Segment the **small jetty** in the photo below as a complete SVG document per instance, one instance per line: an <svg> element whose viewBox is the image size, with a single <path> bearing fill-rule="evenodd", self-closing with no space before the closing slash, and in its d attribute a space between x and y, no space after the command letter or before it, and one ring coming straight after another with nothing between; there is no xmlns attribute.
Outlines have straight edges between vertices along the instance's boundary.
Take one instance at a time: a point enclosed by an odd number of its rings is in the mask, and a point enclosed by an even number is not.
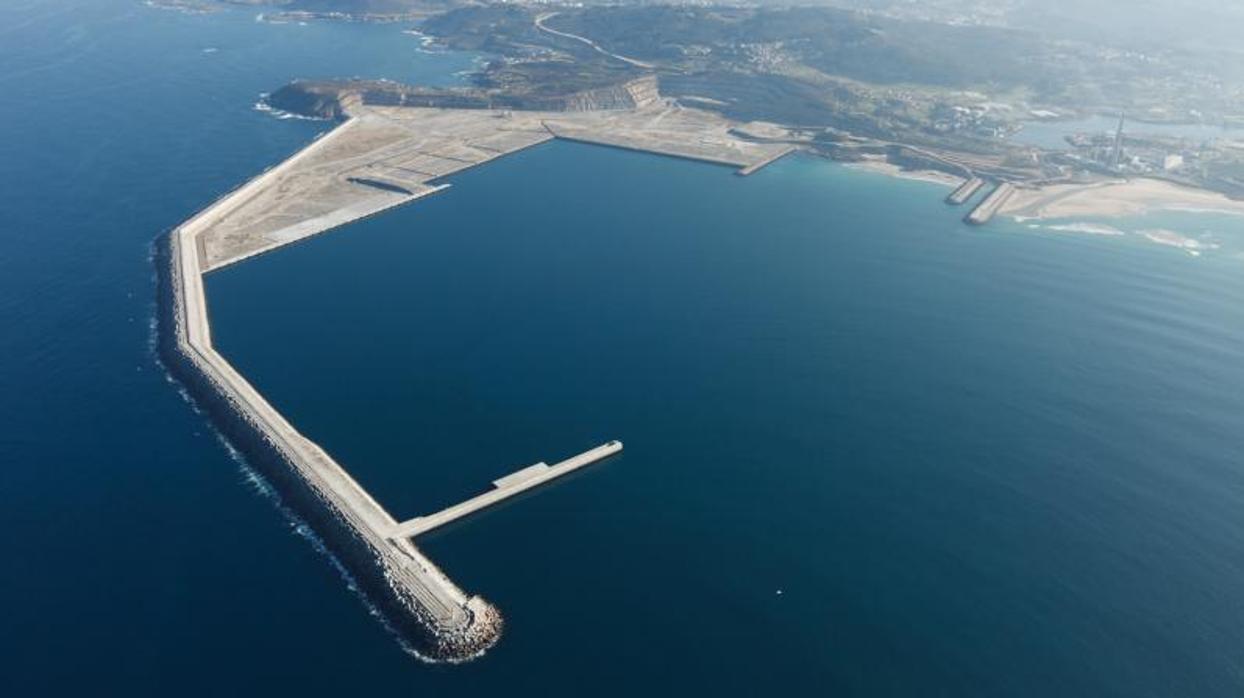
<svg viewBox="0 0 1244 698"><path fill-rule="evenodd" d="M245 186L159 239L157 246L159 281L159 353L164 364L254 468L273 484L285 504L306 520L405 644L427 660L460 661L477 656L498 641L504 624L500 613L483 598L464 592L407 538L394 533L410 528L413 536L621 451L621 442L612 441L554 466L530 467L496 482L494 491L430 517L401 524L335 459L286 420L213 346L203 280L204 259L198 238L247 194Z"/></svg>
<svg viewBox="0 0 1244 698"><path fill-rule="evenodd" d="M392 540L413 538L496 504L516 495L546 483L621 452L623 447L622 442L614 440L551 466L543 462L532 465L493 481L493 489L431 515L411 519L395 526L389 536Z"/></svg>
<svg viewBox="0 0 1244 698"><path fill-rule="evenodd" d="M946 203L952 205L961 205L966 202L980 190L985 183L983 179L973 176L965 181L947 196Z"/></svg>
<svg viewBox="0 0 1244 698"><path fill-rule="evenodd" d="M1011 182L1002 182L964 218L965 222L974 225L984 225L991 220L1014 193L1015 187Z"/></svg>
<svg viewBox="0 0 1244 698"><path fill-rule="evenodd" d="M745 166L735 172L741 176L748 176L796 151L798 147L790 146L772 155L761 160Z"/></svg>

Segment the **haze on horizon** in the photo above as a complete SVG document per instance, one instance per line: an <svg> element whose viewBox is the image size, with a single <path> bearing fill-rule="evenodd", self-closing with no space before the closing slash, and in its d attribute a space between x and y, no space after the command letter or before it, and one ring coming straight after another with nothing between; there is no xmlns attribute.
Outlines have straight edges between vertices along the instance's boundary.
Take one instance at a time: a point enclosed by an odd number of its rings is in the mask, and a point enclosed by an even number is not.
<svg viewBox="0 0 1244 698"><path fill-rule="evenodd" d="M1244 34L1244 4L1230 0L786 0L674 2L587 0L584 5L620 4L625 5L686 5L830 6L914 19L926 19L936 21L992 24L1085 40L1099 40L1114 43L1181 45L1189 48L1208 47L1239 52L1244 49L1239 37ZM451 5L453 0L267 0L263 2L248 0L232 0L240 4L263 4L318 11L371 12L391 12Z"/></svg>

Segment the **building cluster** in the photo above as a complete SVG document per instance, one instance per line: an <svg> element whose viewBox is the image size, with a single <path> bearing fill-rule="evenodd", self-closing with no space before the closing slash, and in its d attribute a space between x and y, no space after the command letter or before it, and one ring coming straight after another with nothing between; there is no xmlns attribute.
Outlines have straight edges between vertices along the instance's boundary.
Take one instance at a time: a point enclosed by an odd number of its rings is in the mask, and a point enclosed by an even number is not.
<svg viewBox="0 0 1244 698"><path fill-rule="evenodd" d="M1081 133L1070 136L1066 139L1073 149L1066 157L1094 169L1104 169L1116 174L1177 174L1194 168L1201 159L1206 144L1179 138L1129 136L1121 134L1091 134Z"/></svg>
<svg viewBox="0 0 1244 698"><path fill-rule="evenodd" d="M1019 128L1016 122L1000 113L989 104L980 104L967 106L938 103L931 108L929 130L939 134L957 134L993 138L1003 138L1014 134Z"/></svg>

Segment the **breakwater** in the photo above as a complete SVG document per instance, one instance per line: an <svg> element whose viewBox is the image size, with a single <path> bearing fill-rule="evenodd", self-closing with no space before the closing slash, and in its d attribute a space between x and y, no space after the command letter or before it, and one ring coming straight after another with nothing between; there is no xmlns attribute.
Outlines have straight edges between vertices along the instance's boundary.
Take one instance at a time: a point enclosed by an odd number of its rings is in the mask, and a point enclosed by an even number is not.
<svg viewBox="0 0 1244 698"><path fill-rule="evenodd" d="M163 362L253 467L273 483L283 500L314 529L398 635L422 657L456 662L476 656L498 641L503 625L501 614L485 600L462 590L414 545L412 537L622 451L622 442L612 441L552 466L537 464L494 482L494 489L431 516L399 523L324 450L299 432L214 348L202 275L443 190L441 178L558 137L732 165L750 173L793 151L788 145L748 143L731 135L732 124L704 112L655 103L639 109L565 113L368 106L356 100L346 121L284 161L221 198L160 239L157 257L160 280L159 348Z"/></svg>
<svg viewBox="0 0 1244 698"><path fill-rule="evenodd" d="M483 598L466 594L407 540L389 540L386 535L397 523L334 459L290 425L213 347L202 279L204 264L200 236L263 187L277 172L324 143L321 138L282 166L266 173L228 195L159 239L156 256L159 294L159 353L164 364L254 468L270 480L295 512L310 523L332 553L339 558L402 640L422 656L439 660L463 660L479 654L497 641L503 626L500 614Z"/></svg>
<svg viewBox="0 0 1244 698"><path fill-rule="evenodd" d="M500 613L481 597L467 595L408 541L390 540L384 534L398 523L324 451L300 434L211 347L201 277L191 235L185 225L162 237L156 246L159 275L159 351L163 363L253 467L273 483L283 500L310 524L403 641L422 656L439 660L463 660L479 654L497 641L503 628Z"/></svg>
<svg viewBox="0 0 1244 698"><path fill-rule="evenodd" d="M966 202L980 190L985 184L984 180L978 177L970 177L947 196L946 203L952 205L960 205Z"/></svg>
<svg viewBox="0 0 1244 698"><path fill-rule="evenodd" d="M390 538L413 538L499 503L511 497L546 483L621 452L623 448L622 442L614 440L551 466L543 462L532 465L494 481L491 490L431 515L412 519L396 526L390 534Z"/></svg>

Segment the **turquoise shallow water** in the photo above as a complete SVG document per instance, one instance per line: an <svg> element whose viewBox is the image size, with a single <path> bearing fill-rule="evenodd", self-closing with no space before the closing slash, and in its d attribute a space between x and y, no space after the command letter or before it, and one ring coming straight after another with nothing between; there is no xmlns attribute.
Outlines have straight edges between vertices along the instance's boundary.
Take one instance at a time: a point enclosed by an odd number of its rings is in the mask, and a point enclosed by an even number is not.
<svg viewBox="0 0 1244 698"><path fill-rule="evenodd" d="M1152 221L1225 241L1199 258L1134 237L1079 235L1000 221L981 230L964 226L938 186L866 174L810 158L787 159L749 179L714 166L557 142L457 176L446 193L208 277L218 345L299 427L337 456L397 515L415 515L460 499L520 465L567 456L613 437L627 441L626 455L427 538L422 545L462 585L495 601L510 622L503 642L482 660L461 667L425 666L404 655L325 560L261 494L153 364L147 324L153 310L149 240L225 190L306 143L324 124L275 120L250 109L255 95L297 75L450 75L471 57L416 55L395 27L256 25L248 12L195 18L120 2L83 4L72 16L42 2L4 7L5 36L0 118L15 137L1 141L6 221L0 265L0 445L5 615L0 644L14 694L336 695L360 687L406 695L769 694L1049 696L1237 696L1242 686L1244 435L1244 263L1228 243L1244 233L1238 218L1196 217ZM330 57L312 39L353 37Z"/></svg>

